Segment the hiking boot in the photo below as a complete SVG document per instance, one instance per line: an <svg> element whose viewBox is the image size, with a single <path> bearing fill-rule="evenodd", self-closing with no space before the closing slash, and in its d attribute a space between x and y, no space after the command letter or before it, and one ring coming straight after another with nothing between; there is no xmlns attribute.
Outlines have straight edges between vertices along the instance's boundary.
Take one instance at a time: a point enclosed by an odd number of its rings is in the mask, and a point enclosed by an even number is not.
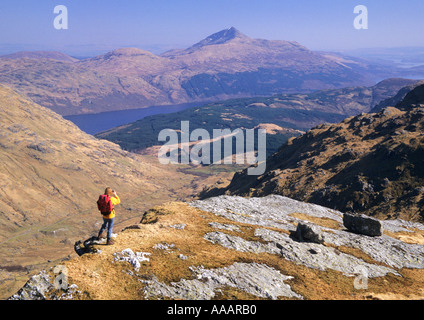
<svg viewBox="0 0 424 320"><path fill-rule="evenodd" d="M114 241L112 240L107 240L106 246L107 245L113 245L114 243Z"/></svg>
<svg viewBox="0 0 424 320"><path fill-rule="evenodd" d="M98 240L105 239L106 239L106 237L104 233L99 233L98 238Z"/></svg>

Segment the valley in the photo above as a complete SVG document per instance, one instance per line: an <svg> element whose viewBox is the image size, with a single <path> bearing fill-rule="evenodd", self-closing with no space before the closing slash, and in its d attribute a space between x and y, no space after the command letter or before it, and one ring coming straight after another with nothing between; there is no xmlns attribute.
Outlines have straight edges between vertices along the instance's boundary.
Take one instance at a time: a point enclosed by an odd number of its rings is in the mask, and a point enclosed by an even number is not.
<svg viewBox="0 0 424 320"><path fill-rule="evenodd" d="M424 81L414 80L422 67L406 68L330 52L313 51L294 41L254 39L232 27L213 34L189 47L156 54L138 48L126 47L81 60L54 51L20 52L0 56L0 298L92 300L117 299L225 299L358 299L423 299L424 213L424 148ZM185 151L193 150L199 139L182 140L195 129L203 130L204 144L216 142L215 129L230 141L238 130L267 130L265 172L252 176L248 171L260 167L234 163L238 156L260 156L257 142L250 151L233 145L226 156L231 164L222 165L208 149L195 149L197 159L209 155L214 160L200 164L181 161L173 166L161 162L157 155L164 143L176 146L181 160ZM122 199L114 229L115 246L106 246L96 236L102 221L95 201L107 186L113 187ZM376 236L351 230L345 219L357 216L380 227ZM56 291L52 283L57 265L65 266L72 287ZM359 266L366 270L369 287L358 289L353 283ZM164 129L178 137L177 142L159 138Z"/></svg>
<svg viewBox="0 0 424 320"><path fill-rule="evenodd" d="M323 90L307 94L282 94L269 97L232 99L193 107L182 111L166 115L162 114L150 116L134 122L99 133L95 136L118 144L125 150L146 154L150 154L162 144L158 140L159 133L165 129L180 130L182 121L190 121L190 128L201 128L205 130L212 136L214 129L227 129L234 130L238 128L249 129L256 129L263 128L268 129L267 136L267 155L269 156L276 152L290 137L295 137L312 128L323 123L337 123L347 117L369 111L387 99L391 98L402 89L405 94L422 82L406 79L387 79L371 87L354 87L330 90ZM399 101L402 97L393 98Z"/></svg>
<svg viewBox="0 0 424 320"><path fill-rule="evenodd" d="M205 198L222 194L245 196L264 196L272 194L279 194L299 200L318 204L345 212L363 213L382 219L400 219L424 222L423 200L423 125L424 85L420 84L412 90L399 102L395 106L387 107L376 113L365 113L350 117L337 124L322 124L310 130L300 137L292 138L267 160L267 172L260 177L250 177L246 170L236 173L230 184L221 188L212 188L202 194Z"/></svg>
<svg viewBox="0 0 424 320"><path fill-rule="evenodd" d="M420 284L422 280L422 215L420 211L421 143L422 84L415 83L407 94L400 94L395 107L387 106L377 113L363 113L333 124L322 124L293 137L267 160L267 171L260 177L246 176L246 169L234 166L195 167L191 165L168 166L159 164L155 147L147 148L141 154L129 153L112 142L97 139L82 132L77 127L56 114L3 87L0 102L4 107L1 145L9 159L3 162L2 175L11 179L2 186L4 215L10 223L3 225L1 280L0 291L4 299L15 293L31 276L44 277L38 270L48 270L55 265L65 265L69 272L69 279L78 289L60 293L50 289L48 299L104 299L97 286L107 284L111 290L109 294L123 299L188 298L176 289L188 286L185 290L199 299L322 299L322 292L337 292L328 299L417 299L421 297ZM119 218L116 227L118 245L108 248L97 242L89 246L93 253L80 256L72 249L77 241L95 235L100 224L93 199L110 180L125 200L118 210ZM380 219L384 225L384 240L349 234L341 224L342 213L331 207L346 211L359 211ZM296 224L305 222L319 225L326 238L325 244L298 242L293 236ZM147 262L142 262L142 273L125 269L125 265L106 266L129 249L150 254ZM366 292L356 291L346 273L352 273L357 261L365 261L367 270L372 275ZM284 290L278 291L259 276L269 274L280 278ZM411 265L394 255L393 247L383 245L391 242L400 250L397 254L409 252ZM191 279L208 273L207 288ZM251 269L258 273L258 279L245 279L243 275ZM224 285L215 282L218 276L234 279ZM280 130L277 125L265 125L268 130ZM19 199L17 189L29 194ZM370 167L370 158L380 160L375 165ZM379 255L370 249L381 245ZM117 282L126 284L124 293ZM337 233L342 240L335 240L332 233ZM113 268L112 272L104 273L105 268ZM106 174L99 178L101 167ZM167 272L170 263L174 272ZM385 151L394 154L387 158ZM302 255L305 250L314 254ZM382 197L388 198L383 206ZM72 191L79 185L85 187ZM308 284L313 278L313 288ZM122 278L122 272L129 274Z"/></svg>

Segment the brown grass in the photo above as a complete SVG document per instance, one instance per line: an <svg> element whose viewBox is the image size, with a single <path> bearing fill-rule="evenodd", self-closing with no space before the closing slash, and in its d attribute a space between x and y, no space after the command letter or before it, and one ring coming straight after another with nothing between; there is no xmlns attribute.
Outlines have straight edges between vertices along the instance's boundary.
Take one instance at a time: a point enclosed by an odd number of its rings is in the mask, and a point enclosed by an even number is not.
<svg viewBox="0 0 424 320"><path fill-rule="evenodd" d="M400 232L394 232L386 231L385 229L384 233L389 236L402 241L406 243L413 244L419 244L424 245L424 231L422 230L417 229L413 229L412 232L404 232L406 231Z"/></svg>
<svg viewBox="0 0 424 320"><path fill-rule="evenodd" d="M402 278L393 275L369 280L369 290L355 290L352 278L335 271L321 271L305 267L281 258L280 256L271 254L259 254L240 252L215 245L203 239L205 233L215 230L208 225L211 221L238 225L243 232L222 231L253 241L258 241L251 226L231 221L191 207L184 203L175 202L154 208L167 215L160 215L157 224L140 225L140 229L129 229L119 234L113 246L96 246L102 250L102 254L90 254L65 262L69 271L70 283L75 283L83 293L77 299L144 299L142 292L145 285L138 281L136 276L130 276L125 271L133 269L129 264L118 262L112 263L113 258L112 254L129 247L135 252L151 252L150 262L144 263L138 275L147 280L153 276L166 283L193 278L188 266L198 266L202 265L206 268L218 268L227 266L237 262L253 262L262 263L279 270L284 274L295 278L287 281L293 290L305 297L305 299L320 300L380 299L390 297L414 298L423 286L424 270L401 270ZM239 290L232 288L223 288L222 292L214 298L218 299L258 299ZM339 248L340 250L374 263L371 258L355 249ZM168 251L153 249L154 244L165 243L175 244L175 249ZM183 230L171 229L169 225L184 223L188 226ZM188 256L189 260L182 260L178 258L179 253Z"/></svg>
<svg viewBox="0 0 424 320"><path fill-rule="evenodd" d="M311 222L320 226L327 228L339 230L343 230L344 228L338 221L328 218L324 218L314 217L306 214L300 213L293 213L289 215L291 216L298 219L299 219Z"/></svg>

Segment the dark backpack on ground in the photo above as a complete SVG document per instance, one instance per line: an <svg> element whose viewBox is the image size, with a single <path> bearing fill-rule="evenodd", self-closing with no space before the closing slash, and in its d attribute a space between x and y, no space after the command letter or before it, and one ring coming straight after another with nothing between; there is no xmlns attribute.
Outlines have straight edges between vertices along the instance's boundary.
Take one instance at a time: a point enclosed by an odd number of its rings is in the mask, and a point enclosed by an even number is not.
<svg viewBox="0 0 424 320"><path fill-rule="evenodd" d="M106 216L110 215L113 210L113 205L111 199L112 198L107 195L100 195L98 201L97 200L98 209L101 213L102 215Z"/></svg>

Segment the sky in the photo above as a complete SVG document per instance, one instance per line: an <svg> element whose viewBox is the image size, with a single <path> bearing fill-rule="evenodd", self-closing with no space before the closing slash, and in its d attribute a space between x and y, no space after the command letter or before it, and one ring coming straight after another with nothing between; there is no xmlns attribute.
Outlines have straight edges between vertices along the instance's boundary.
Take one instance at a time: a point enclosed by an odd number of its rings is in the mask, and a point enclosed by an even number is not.
<svg viewBox="0 0 424 320"><path fill-rule="evenodd" d="M232 0L71 0L0 0L0 54L23 50L57 50L73 55L87 55L109 51L121 47L137 47L157 53L176 48L185 48L205 38L211 34L233 26L248 36L255 38L296 41L313 50L342 51L364 48L411 47L424 47L424 0L418 0ZM56 5L65 5L68 11L68 30L55 30L53 22L57 15L53 12ZM368 29L354 29L354 8L358 5L365 5L368 10Z"/></svg>

